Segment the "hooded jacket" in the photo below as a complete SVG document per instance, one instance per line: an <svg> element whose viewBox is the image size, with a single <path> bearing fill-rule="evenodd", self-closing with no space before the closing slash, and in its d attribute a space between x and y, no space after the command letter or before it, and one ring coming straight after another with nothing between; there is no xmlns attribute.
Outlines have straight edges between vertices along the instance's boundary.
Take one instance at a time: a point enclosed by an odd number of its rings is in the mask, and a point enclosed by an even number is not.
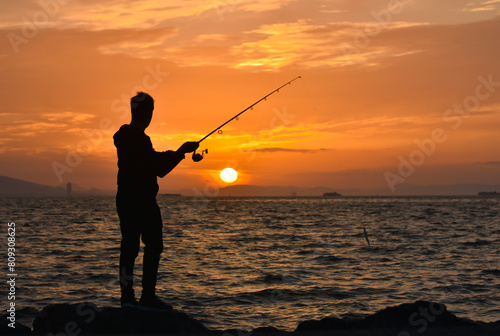
<svg viewBox="0 0 500 336"><path fill-rule="evenodd" d="M154 150L149 136L146 135L143 130L137 127L125 124L113 136L115 147L117 148L118 162L118 176L117 180L118 188L118 193L142 196L156 196L159 189L157 182L157 177L164 177L184 159L184 154L173 151L158 152Z"/></svg>

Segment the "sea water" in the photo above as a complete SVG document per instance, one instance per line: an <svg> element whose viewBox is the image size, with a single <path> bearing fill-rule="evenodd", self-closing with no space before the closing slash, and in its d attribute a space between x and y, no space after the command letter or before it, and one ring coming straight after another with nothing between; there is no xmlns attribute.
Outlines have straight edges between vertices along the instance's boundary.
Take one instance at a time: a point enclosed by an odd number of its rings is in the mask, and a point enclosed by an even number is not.
<svg viewBox="0 0 500 336"><path fill-rule="evenodd" d="M214 329L238 328L247 330L261 326L273 326L292 331L300 321L330 316L343 317L361 317L389 306L420 300L443 302L457 316L486 322L500 320L500 198L463 197L337 198L224 198L204 199L158 196L163 215L165 248L160 264L157 292L164 300ZM32 316L48 304L91 301L100 306L119 306L118 264L120 233L114 197L73 198L0 198L1 232L6 244L7 222L16 222L17 274L16 308ZM136 293L140 295L142 251L136 263ZM7 292L6 281L2 281L2 294ZM4 306L7 301L5 297L0 300Z"/></svg>

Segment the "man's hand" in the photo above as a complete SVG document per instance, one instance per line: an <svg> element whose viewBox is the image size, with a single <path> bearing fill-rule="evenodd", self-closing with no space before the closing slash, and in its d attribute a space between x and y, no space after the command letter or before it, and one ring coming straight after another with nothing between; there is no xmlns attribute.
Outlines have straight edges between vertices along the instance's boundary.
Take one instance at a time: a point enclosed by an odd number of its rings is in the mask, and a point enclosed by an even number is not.
<svg viewBox="0 0 500 336"><path fill-rule="evenodd" d="M183 153L183 154L193 152L199 147L199 143L195 141L190 141L192 142L186 142L176 151Z"/></svg>

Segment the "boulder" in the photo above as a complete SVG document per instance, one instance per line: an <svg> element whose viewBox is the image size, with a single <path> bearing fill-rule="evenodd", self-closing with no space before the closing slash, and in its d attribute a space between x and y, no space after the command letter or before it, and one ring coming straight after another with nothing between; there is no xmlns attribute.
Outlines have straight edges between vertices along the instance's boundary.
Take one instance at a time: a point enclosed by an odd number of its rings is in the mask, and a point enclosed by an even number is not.
<svg viewBox="0 0 500 336"><path fill-rule="evenodd" d="M313 320L301 322L295 331L343 330L354 329L379 329L383 328L411 330L415 330L420 333L430 327L451 327L476 326L481 323L458 318L447 310L445 305L437 303L425 301L419 301L412 303L408 303L386 308L374 314L361 319L341 319L333 317L329 317L318 320Z"/></svg>
<svg viewBox="0 0 500 336"><path fill-rule="evenodd" d="M181 334L215 336L248 336L252 335L273 336L314 336L335 334L342 335L421 335L435 336L448 335L466 336L473 335L499 335L500 327L500 321L488 324L459 318L447 311L446 306L437 303L425 301L417 301L383 309L377 313L361 318L354 319L329 317L318 320L305 321L300 323L294 332L290 333L273 327L260 327L248 332L235 329L221 331L211 330L198 321L181 312L174 310L167 312L147 312L132 308L98 307L91 303L69 304L52 304L43 309L33 322L33 334L40 334L66 335L131 334L145 335L150 334ZM16 333L26 335L31 333L29 328L16 324ZM12 330L6 329L0 324L0 335L12 334Z"/></svg>
<svg viewBox="0 0 500 336"><path fill-rule="evenodd" d="M8 320L9 315L7 314L3 314L5 315L0 315L0 335L27 335L31 334L31 329L28 327L16 321L13 325L16 327L14 328L8 325L11 324L12 326L12 322Z"/></svg>
<svg viewBox="0 0 500 336"><path fill-rule="evenodd" d="M53 304L44 308L41 313L33 322L33 332L38 334L47 333L63 333L67 335L102 334L162 334L183 333L208 334L212 332L201 323L185 314L174 310L167 312L146 312L138 309L130 308L118 308L108 307L100 308L91 303L82 303L78 304Z"/></svg>

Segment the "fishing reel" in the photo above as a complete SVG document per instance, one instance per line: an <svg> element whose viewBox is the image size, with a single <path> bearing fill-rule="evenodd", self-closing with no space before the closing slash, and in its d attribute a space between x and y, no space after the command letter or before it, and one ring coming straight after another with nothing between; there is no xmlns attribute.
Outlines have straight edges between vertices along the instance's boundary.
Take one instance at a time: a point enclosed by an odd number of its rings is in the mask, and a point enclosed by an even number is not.
<svg viewBox="0 0 500 336"><path fill-rule="evenodd" d="M203 149L200 155L200 153L196 153L196 150L194 151L192 155L192 159L194 162L198 162L202 160L204 156L204 154L208 154L208 149L204 149L204 151Z"/></svg>

